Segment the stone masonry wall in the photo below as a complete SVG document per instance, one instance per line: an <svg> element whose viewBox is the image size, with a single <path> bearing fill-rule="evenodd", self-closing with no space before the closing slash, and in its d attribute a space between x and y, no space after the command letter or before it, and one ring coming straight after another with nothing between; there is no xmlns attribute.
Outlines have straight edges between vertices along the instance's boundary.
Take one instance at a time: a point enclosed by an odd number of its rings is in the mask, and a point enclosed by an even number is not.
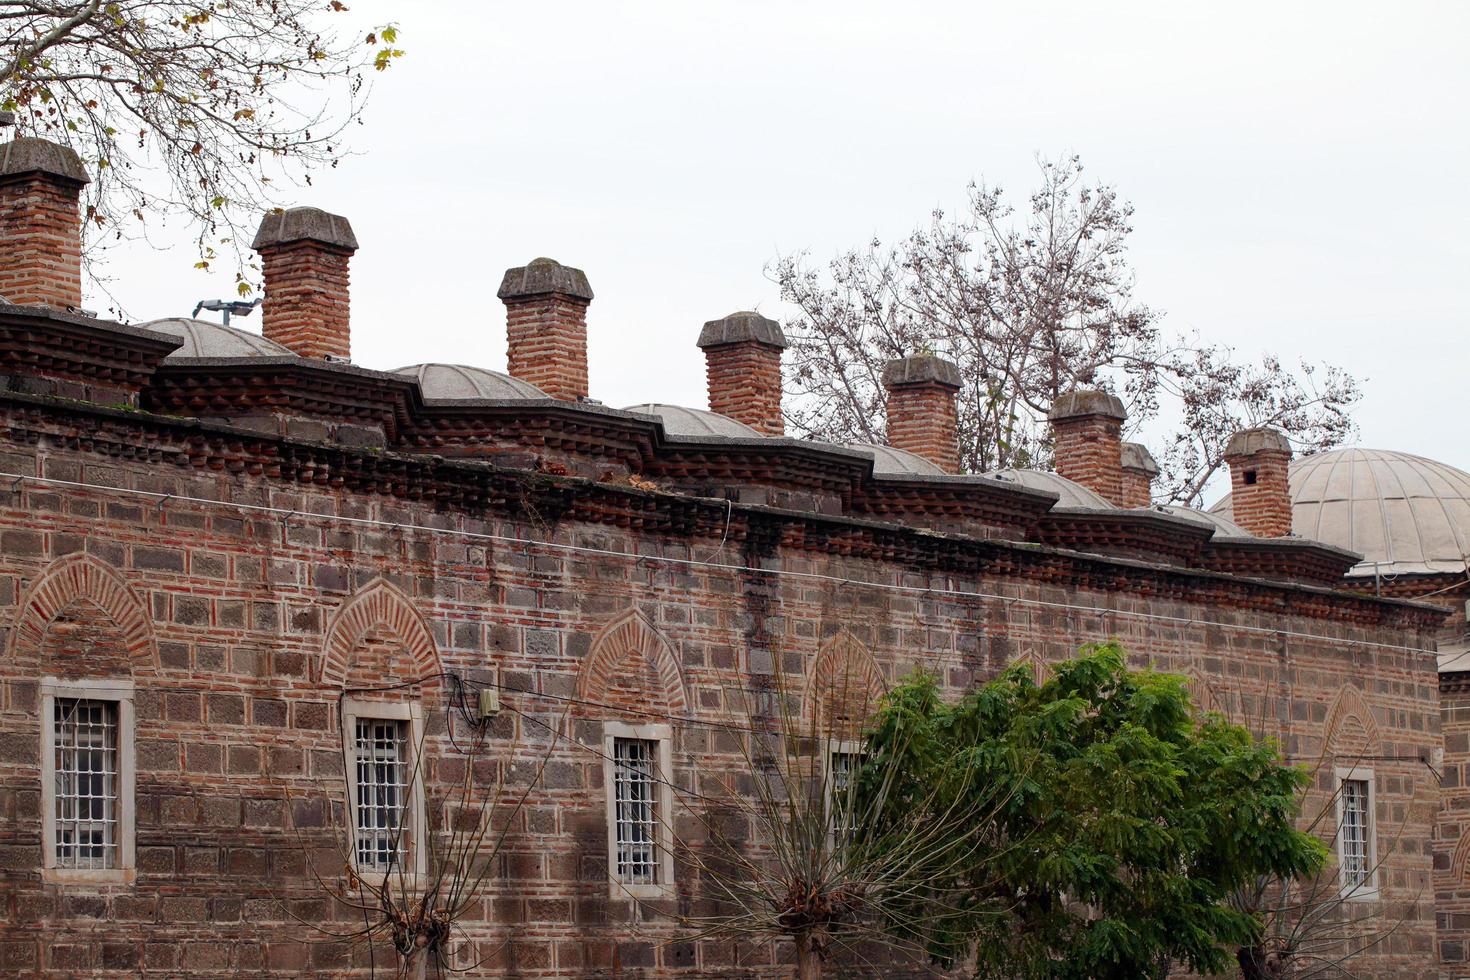
<svg viewBox="0 0 1470 980"><path fill-rule="evenodd" d="M1187 674L1200 697L1266 719L1292 757L1310 762L1349 736L1374 755L1380 824L1404 827L1383 870L1384 911L1402 923L1374 953L1369 976L1420 978L1433 958L1434 912L1428 842L1438 790L1420 761L1439 741L1434 658L1415 631L1346 625L1271 611L1215 608L1188 597L1146 605L1128 594L1019 580L1005 575L951 576L771 544L762 546L593 526L438 513L397 501L52 447L45 439L33 447L0 442L0 471L116 488L102 491L0 481L0 817L0 973L25 974L367 976L367 959L318 940L298 918L347 931L354 921L304 873L308 862L334 882L342 863L307 845L345 801L338 703L345 689L431 679L418 689L426 718L429 796L439 796L463 774L462 733L445 727L450 690L440 670L501 684L503 703L477 774L515 786L540 775L524 806L503 813L511 833L467 925L483 976L775 976L783 951L722 940L682 941L671 916L701 910L697 887L683 875L673 897L636 905L610 894L606 874L606 805L598 740L605 720L672 724L674 780L691 793L742 771L728 726L746 723L748 691L774 679L820 704L810 678L863 675L878 686L922 665L957 690L1021 660L1041 670L1085 641L1119 637L1136 660ZM136 687L137 880L107 887L42 883L40 872L38 677L80 674L131 677ZM346 522L342 517L432 527L450 534ZM677 815L680 832L697 833L696 814ZM132 489L175 495L164 502L119 491ZM273 506L288 514L249 513L239 505ZM411 700L412 686L381 696Z"/></svg>

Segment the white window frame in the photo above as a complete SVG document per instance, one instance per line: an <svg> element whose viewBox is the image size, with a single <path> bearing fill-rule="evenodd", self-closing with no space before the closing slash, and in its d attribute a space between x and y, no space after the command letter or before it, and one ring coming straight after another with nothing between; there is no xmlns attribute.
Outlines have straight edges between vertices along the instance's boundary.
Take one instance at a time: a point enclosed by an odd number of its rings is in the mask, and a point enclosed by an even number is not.
<svg viewBox="0 0 1470 980"><path fill-rule="evenodd" d="M1370 768L1361 766L1335 767L1336 816L1336 848L1339 865L1340 898L1347 901L1370 901L1379 899L1377 831L1378 826L1375 772ZM1367 848L1365 857L1368 873L1365 880L1358 884L1351 884L1345 880L1345 837L1344 832L1345 802L1344 783L1348 780L1364 781L1367 787Z"/></svg>
<svg viewBox="0 0 1470 980"><path fill-rule="evenodd" d="M356 731L358 719L407 722L406 747L410 784L404 845L409 858L401 873L413 884L427 875L427 848L423 842L426 826L423 786L423 763L419 756L423 727L423 707L417 702L372 700L344 698L342 704L342 735L345 775L348 794L346 811L351 859L360 876L375 884L382 880L385 870L378 867L363 868L358 866L358 844L357 840L358 804ZM397 881L400 871L392 871L391 878Z"/></svg>
<svg viewBox="0 0 1470 980"><path fill-rule="evenodd" d="M860 760L865 755L866 741L854 739L826 739L822 741L825 746L821 763L822 767L822 785L824 789L824 820L833 839L834 844L841 843L836 839L839 828L834 825L834 811L836 803L835 767L833 765L833 757L839 755L853 756Z"/></svg>
<svg viewBox="0 0 1470 980"><path fill-rule="evenodd" d="M675 896L673 855L670 828L673 811L672 774L672 727L667 724L631 724L609 721L603 723L603 761L606 796L607 852L610 897L617 899L645 899ZM616 766L614 743L615 739L634 739L654 742L656 746L655 761L655 834L657 881L653 883L629 883L619 880L617 869L617 812L615 796Z"/></svg>
<svg viewBox="0 0 1470 980"><path fill-rule="evenodd" d="M121 884L134 882L136 873L135 745L134 685L132 679L61 679L47 676L40 681L40 760L43 863L41 880L54 883ZM103 869L59 867L56 855L57 831L55 788L55 703L58 698L109 701L117 706L117 867Z"/></svg>

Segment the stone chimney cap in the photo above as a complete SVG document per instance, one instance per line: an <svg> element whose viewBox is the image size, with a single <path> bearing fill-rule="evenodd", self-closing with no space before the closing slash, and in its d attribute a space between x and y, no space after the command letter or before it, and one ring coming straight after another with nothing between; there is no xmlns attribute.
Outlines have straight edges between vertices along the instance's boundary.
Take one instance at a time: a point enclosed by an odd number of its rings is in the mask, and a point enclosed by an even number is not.
<svg viewBox="0 0 1470 980"><path fill-rule="evenodd" d="M538 257L523 267L507 269L496 296L503 300L546 294L561 294L588 301L593 300L593 293L585 273L580 269L564 266L550 258Z"/></svg>
<svg viewBox="0 0 1470 980"><path fill-rule="evenodd" d="M89 183L90 179L77 153L68 147L35 137L18 137L0 145L0 176L15 175L29 173L41 173L66 179L79 184Z"/></svg>
<svg viewBox="0 0 1470 980"><path fill-rule="evenodd" d="M264 216L252 244L253 249L308 240L356 251L358 243L347 219L313 207L297 207L278 212L269 213Z"/></svg>
<svg viewBox="0 0 1470 980"><path fill-rule="evenodd" d="M1147 448L1141 444L1132 442L1124 442L1121 447L1121 465L1126 470L1134 470L1144 472L1151 478L1159 473L1160 468L1156 461Z"/></svg>
<svg viewBox="0 0 1470 980"><path fill-rule="evenodd" d="M783 349L787 347L788 343L778 322L752 311L738 311L720 319L708 321L704 324L697 342L697 347L704 348L743 342L756 342Z"/></svg>
<svg viewBox="0 0 1470 980"><path fill-rule="evenodd" d="M1287 436L1279 430L1271 427L1260 427L1240 431L1234 434L1228 442L1225 453L1226 458L1250 456L1263 452L1278 452L1291 455L1292 448Z"/></svg>
<svg viewBox="0 0 1470 980"><path fill-rule="evenodd" d="M890 361L883 368L882 381L885 387L927 383L935 383L956 389L962 386L960 371L955 364L931 354L920 354Z"/></svg>
<svg viewBox="0 0 1470 980"><path fill-rule="evenodd" d="M1094 415L1111 417L1120 420L1126 419L1126 410L1118 397L1108 392L1097 390L1076 390L1062 395L1057 398L1048 414L1048 419L1054 421L1075 417Z"/></svg>

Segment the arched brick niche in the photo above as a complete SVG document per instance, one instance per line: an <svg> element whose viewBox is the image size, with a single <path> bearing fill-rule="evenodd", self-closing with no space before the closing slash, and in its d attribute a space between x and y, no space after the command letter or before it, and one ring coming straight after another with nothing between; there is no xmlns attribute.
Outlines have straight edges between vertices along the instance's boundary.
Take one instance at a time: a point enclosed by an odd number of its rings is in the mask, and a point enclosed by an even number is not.
<svg viewBox="0 0 1470 980"><path fill-rule="evenodd" d="M888 684L869 650L848 632L844 631L829 639L821 648L811 668L804 696L804 721L814 735L827 738L854 739L860 736L863 724L876 710Z"/></svg>
<svg viewBox="0 0 1470 980"><path fill-rule="evenodd" d="M689 710L687 694L678 659L669 643L638 610L629 610L602 628L594 639L578 678L577 697L585 703L581 707L583 714L623 716L633 719L661 720L653 716L686 715Z"/></svg>
<svg viewBox="0 0 1470 980"><path fill-rule="evenodd" d="M10 658L43 658L51 661L47 668L64 669L72 676L103 675L140 669L156 670L159 664L147 606L117 570L92 556L77 553L55 560L29 585L21 601L9 641Z"/></svg>
<svg viewBox="0 0 1470 980"><path fill-rule="evenodd" d="M1380 735L1370 706L1359 689L1350 685L1342 685L1329 708L1324 725L1326 751L1330 754L1329 764L1350 765L1381 753Z"/></svg>
<svg viewBox="0 0 1470 980"><path fill-rule="evenodd" d="M1007 666L1012 667L1020 667L1026 670L1037 685L1043 684L1050 674L1050 668L1037 651L1033 649L1024 652L1015 657Z"/></svg>
<svg viewBox="0 0 1470 980"><path fill-rule="evenodd" d="M443 670L437 647L427 623L408 597L385 579L376 579L346 600L333 616L328 626L317 679L323 687L376 686L430 677ZM426 682L426 687L437 686L438 678Z"/></svg>

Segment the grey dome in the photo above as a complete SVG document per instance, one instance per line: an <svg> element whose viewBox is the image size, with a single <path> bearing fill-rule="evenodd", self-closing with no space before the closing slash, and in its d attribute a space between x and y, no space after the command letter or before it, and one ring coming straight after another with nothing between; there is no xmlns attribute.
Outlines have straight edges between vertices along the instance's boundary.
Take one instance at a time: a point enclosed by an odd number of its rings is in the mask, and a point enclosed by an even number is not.
<svg viewBox="0 0 1470 980"><path fill-rule="evenodd" d="M1365 560L1349 573L1353 575L1373 575L1376 567L1379 574L1451 574L1465 571L1470 550L1470 474L1445 464L1402 452L1351 448L1328 451L1294 460L1288 467L1294 534L1362 554ZM1229 494L1209 509L1217 515L1233 516Z"/></svg>
<svg viewBox="0 0 1470 980"><path fill-rule="evenodd" d="M184 344L168 355L165 360L189 358L232 358L266 356L294 356L291 350L258 334L218 323L191 318L166 318L140 324L144 329L181 338Z"/></svg>
<svg viewBox="0 0 1470 980"><path fill-rule="evenodd" d="M1214 538L1247 538L1254 537L1249 532L1225 517L1217 514L1192 508L1175 505L1155 505L1154 510L1185 519L1195 523L1210 527L1214 530Z"/></svg>
<svg viewBox="0 0 1470 980"><path fill-rule="evenodd" d="M411 377L418 382L422 397L427 401L540 399L550 397L535 385L499 372L470 366L438 363L424 363L394 369L391 373Z"/></svg>
<svg viewBox="0 0 1470 980"><path fill-rule="evenodd" d="M1000 480L1014 482L1029 488L1055 493L1060 498L1056 506L1063 508L1098 509L1107 510L1117 509L1104 498L1084 486L1052 472L1027 469L1005 469L990 472L984 475Z"/></svg>
<svg viewBox="0 0 1470 980"><path fill-rule="evenodd" d="M946 476L945 471L929 460L917 454L904 450L884 445L861 443L848 443L847 448L870 454L874 457L874 474L880 476Z"/></svg>
<svg viewBox="0 0 1470 980"><path fill-rule="evenodd" d="M671 435L689 437L714 436L740 438L764 438L760 432L731 417L708 411L658 403L646 403L625 407L625 411L656 416L662 421L665 432Z"/></svg>

